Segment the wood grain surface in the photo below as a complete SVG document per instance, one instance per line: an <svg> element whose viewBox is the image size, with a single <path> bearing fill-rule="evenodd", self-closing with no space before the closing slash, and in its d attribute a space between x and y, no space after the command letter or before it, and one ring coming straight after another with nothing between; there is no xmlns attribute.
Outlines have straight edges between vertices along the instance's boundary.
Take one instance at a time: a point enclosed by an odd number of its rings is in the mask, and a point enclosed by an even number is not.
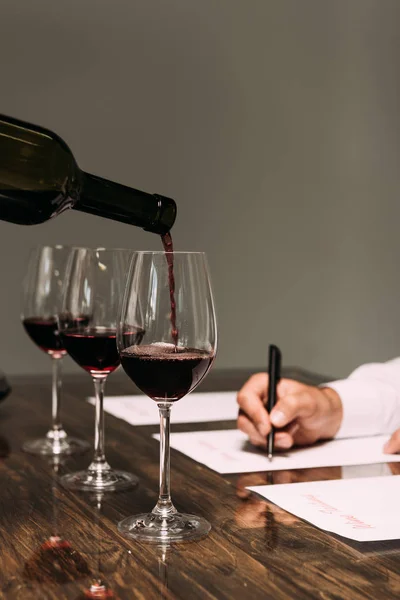
<svg viewBox="0 0 400 600"><path fill-rule="evenodd" d="M172 496L177 509L206 517L212 524L212 533L202 541L162 548L126 540L116 531L116 523L127 515L150 510L156 502L158 490L158 462L159 444L149 435L157 430L155 426L135 427L108 415L106 419L107 457L112 466L135 472L141 483L135 490L96 497L64 490L58 483L58 475L88 466L90 453L54 466L44 459L25 454L19 449L26 439L44 434L50 419L50 377L46 377L14 378L12 395L0 407L0 599L53 600L95 598L141 599L287 599L387 599L400 597L400 545L396 542L360 544L326 533L245 491L245 485L265 483L341 478L341 468L331 468L221 476L172 449ZM65 377L62 410L64 423L69 433L93 441L93 407L84 401L92 392L90 376ZM225 372L214 371L198 390L238 389L249 375L247 371ZM107 388L109 394L134 393L134 387L121 372L109 377ZM309 383L319 383L324 379L297 369L290 369L285 374ZM106 585L109 595L87 596L84 592L98 580ZM210 423L209 428L234 427L234 422ZM194 429L194 425L180 424L172 427L175 432Z"/></svg>

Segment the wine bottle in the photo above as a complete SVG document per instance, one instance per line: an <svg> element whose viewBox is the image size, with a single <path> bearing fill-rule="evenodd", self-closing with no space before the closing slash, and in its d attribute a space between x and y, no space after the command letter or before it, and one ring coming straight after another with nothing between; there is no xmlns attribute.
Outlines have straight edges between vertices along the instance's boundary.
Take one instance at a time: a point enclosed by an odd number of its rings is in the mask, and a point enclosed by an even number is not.
<svg viewBox="0 0 400 600"><path fill-rule="evenodd" d="M130 224L161 235L166 233L172 228L176 215L176 205L174 200L160 195L147 193L83 172L78 166L70 149L62 139L51 131L0 114L0 219L18 224L27 225L42 223L60 214L70 208Z"/></svg>

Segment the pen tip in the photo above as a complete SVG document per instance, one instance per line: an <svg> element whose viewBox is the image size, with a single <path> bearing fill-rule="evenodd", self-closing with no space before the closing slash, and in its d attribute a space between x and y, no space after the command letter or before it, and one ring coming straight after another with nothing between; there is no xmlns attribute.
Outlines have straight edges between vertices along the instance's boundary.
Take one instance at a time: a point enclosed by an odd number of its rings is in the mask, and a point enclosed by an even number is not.
<svg viewBox="0 0 400 600"><path fill-rule="evenodd" d="M271 463L272 459L272 453L269 453L268 455L268 459Z"/></svg>

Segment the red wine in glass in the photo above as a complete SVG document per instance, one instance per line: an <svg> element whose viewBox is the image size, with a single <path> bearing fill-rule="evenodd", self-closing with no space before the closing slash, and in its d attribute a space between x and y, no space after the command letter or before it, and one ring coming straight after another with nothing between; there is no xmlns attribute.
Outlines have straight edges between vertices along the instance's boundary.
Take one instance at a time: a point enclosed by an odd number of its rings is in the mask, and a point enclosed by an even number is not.
<svg viewBox="0 0 400 600"><path fill-rule="evenodd" d="M64 346L69 355L84 369L91 374L101 374L108 375L117 369L120 364L120 359L116 343L116 329L98 327L90 328L82 329L67 329L63 331L61 335ZM127 338L135 343L143 337L143 330L133 330L126 334Z"/></svg>
<svg viewBox="0 0 400 600"><path fill-rule="evenodd" d="M90 321L90 317L85 315L73 318L61 314L58 318L55 316L50 316L46 318L33 316L25 318L22 322L25 329L32 341L44 352L53 356L56 355L60 357L65 355L66 351L63 345L59 332L58 320L62 320L75 327L88 325Z"/></svg>
<svg viewBox="0 0 400 600"><path fill-rule="evenodd" d="M23 325L29 336L38 347L46 353L52 355L58 354L60 357L66 354L66 351L63 346L58 330L58 324L55 315L47 318L35 317L31 317L23 319Z"/></svg>
<svg viewBox="0 0 400 600"><path fill-rule="evenodd" d="M182 398L192 390L203 378L211 366L215 354L193 348L187 348L165 343L155 343L150 345L138 346L132 346L121 351L121 362L124 370L136 385L153 400L173 402Z"/></svg>
<svg viewBox="0 0 400 600"><path fill-rule="evenodd" d="M70 356L83 368L90 373L98 373L107 374L111 373L118 368L120 362L116 345L116 330L103 328L89 328L84 330L78 329L65 330L62 334L62 339L65 347Z"/></svg>

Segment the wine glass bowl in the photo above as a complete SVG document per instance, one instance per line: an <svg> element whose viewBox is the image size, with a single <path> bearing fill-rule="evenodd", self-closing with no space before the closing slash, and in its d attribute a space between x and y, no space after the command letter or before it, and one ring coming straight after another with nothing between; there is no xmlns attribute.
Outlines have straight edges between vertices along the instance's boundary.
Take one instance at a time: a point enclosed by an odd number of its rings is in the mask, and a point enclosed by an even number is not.
<svg viewBox="0 0 400 600"><path fill-rule="evenodd" d="M153 343L145 346L132 346L121 351L121 363L126 373L144 393L157 402L176 402L192 391L203 378L209 369L214 359L214 355L208 351L195 348L188 348L170 343Z"/></svg>
<svg viewBox="0 0 400 600"><path fill-rule="evenodd" d="M104 435L104 412L103 405L104 387L107 377L119 367L120 359L116 344L116 329L119 304L125 284L126 274L129 263L130 252L126 250L104 249L72 248L67 268L68 278L63 297L63 314L69 317L59 320L60 333L63 344L71 358L82 368L91 375L95 390L95 430L94 457L87 470L66 475L62 479L62 484L71 489L97 492L127 489L137 484L137 477L127 472L112 469L105 458ZM142 333L130 331L131 339L136 339L135 334L140 337ZM89 322L81 315L90 315Z"/></svg>
<svg viewBox="0 0 400 600"><path fill-rule="evenodd" d="M37 346L44 352L54 358L62 358L66 353L59 336L57 318L53 315L45 317L40 317L36 316L32 317L27 317L23 319L23 325L28 335Z"/></svg>
<svg viewBox="0 0 400 600"><path fill-rule="evenodd" d="M178 513L170 498L170 461L169 434L170 412L173 404L195 389L208 372L215 358L217 346L217 332L213 298L205 253L187 252L137 252L133 255L119 321L117 340L122 366L130 378L146 395L157 403L160 414L160 488L159 499L152 512L136 515L123 520L118 526L119 531L131 538L158 543L165 543L197 539L207 534L211 526L204 518ZM142 331L141 337L133 341L126 335L134 327Z"/></svg>
<svg viewBox="0 0 400 600"><path fill-rule="evenodd" d="M23 446L24 451L35 454L55 456L66 455L83 452L88 449L89 444L84 441L69 437L63 428L60 418L61 382L61 360L66 354L59 332L58 320L61 316L62 300L62 292L69 253L69 248L57 245L53 247L47 246L37 248L32 251L29 258L27 272L23 284L23 301L21 318L25 331L34 343L52 359L53 372L52 387L52 426L45 437L25 442Z"/></svg>

